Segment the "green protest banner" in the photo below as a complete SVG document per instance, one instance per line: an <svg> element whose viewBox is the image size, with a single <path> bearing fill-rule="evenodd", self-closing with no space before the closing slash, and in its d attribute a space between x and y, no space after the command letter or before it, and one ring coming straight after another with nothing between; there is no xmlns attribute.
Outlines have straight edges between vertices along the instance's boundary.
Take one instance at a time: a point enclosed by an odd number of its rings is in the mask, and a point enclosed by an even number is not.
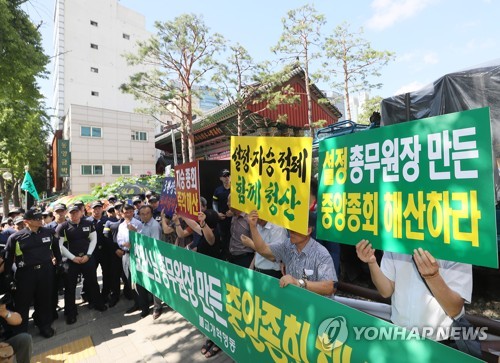
<svg viewBox="0 0 500 363"><path fill-rule="evenodd" d="M496 268L498 264L495 211L494 176L489 112L487 108L473 110L439 116L328 139L320 142L319 151L319 175L317 235L319 239L355 245L360 239L368 239L376 249L401 253L412 254L415 248L421 247L427 250L436 258Z"/></svg>
<svg viewBox="0 0 500 363"><path fill-rule="evenodd" d="M278 280L268 276L154 239L130 231L131 251L131 272L133 281L143 286L178 312L218 345L236 362L315 362L319 363L336 362L455 362L474 362L476 359L439 343L419 337L416 331L404 329L329 299L294 286L280 288Z"/></svg>

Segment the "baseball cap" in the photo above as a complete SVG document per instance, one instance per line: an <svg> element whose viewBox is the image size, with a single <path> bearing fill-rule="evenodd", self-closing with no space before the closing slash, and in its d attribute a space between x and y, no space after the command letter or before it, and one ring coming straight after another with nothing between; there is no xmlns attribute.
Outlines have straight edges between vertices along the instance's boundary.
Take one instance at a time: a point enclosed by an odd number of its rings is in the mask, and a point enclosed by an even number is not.
<svg viewBox="0 0 500 363"><path fill-rule="evenodd" d="M79 200L78 200L74 202L73 205L74 206L84 206L84 205L83 201Z"/></svg>
<svg viewBox="0 0 500 363"><path fill-rule="evenodd" d="M142 199L139 197L134 197L132 201L132 204L135 204L139 202L142 202Z"/></svg>
<svg viewBox="0 0 500 363"><path fill-rule="evenodd" d="M153 196L150 198L149 199L149 203L158 202L159 200L157 197Z"/></svg>
<svg viewBox="0 0 500 363"><path fill-rule="evenodd" d="M225 177L230 176L230 171L227 169L223 169L220 173L220 177Z"/></svg>
<svg viewBox="0 0 500 363"><path fill-rule="evenodd" d="M114 195L109 195L107 198L108 201L113 200L117 200L116 196Z"/></svg>

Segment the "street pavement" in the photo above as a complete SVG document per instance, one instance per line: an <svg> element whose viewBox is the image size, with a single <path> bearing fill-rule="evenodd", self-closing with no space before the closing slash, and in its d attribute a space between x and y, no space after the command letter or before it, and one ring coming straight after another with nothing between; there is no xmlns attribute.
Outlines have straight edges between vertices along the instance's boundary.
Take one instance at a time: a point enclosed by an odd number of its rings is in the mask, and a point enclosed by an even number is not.
<svg viewBox="0 0 500 363"><path fill-rule="evenodd" d="M72 325L67 325L62 309L59 313L59 319L54 322L53 327L56 331L55 335L48 339L41 336L30 318L29 332L33 337L33 355L32 362L82 362L103 363L118 362L127 363L150 362L167 362L171 363L180 362L207 362L228 363L234 361L221 351L214 357L206 359L200 352L201 348L205 341L204 335L196 328L179 314L168 307L164 308L164 312L157 320L153 320L152 315L141 319L139 311L129 315L124 315L125 311L133 305L133 301L129 301L122 296L118 304L104 312L89 309L87 304L81 300L77 300L78 308L78 321ZM61 295L59 306L65 304Z"/></svg>

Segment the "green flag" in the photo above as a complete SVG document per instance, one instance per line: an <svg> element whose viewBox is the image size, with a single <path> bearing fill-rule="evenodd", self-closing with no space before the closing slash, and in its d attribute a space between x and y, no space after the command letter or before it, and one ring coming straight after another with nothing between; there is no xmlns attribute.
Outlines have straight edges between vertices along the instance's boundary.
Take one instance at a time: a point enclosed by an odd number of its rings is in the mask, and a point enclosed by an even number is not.
<svg viewBox="0 0 500 363"><path fill-rule="evenodd" d="M27 172L26 170L25 175L23 182L21 186L21 189L26 191L30 193L36 200L40 200L36 188L30 175L28 171Z"/></svg>

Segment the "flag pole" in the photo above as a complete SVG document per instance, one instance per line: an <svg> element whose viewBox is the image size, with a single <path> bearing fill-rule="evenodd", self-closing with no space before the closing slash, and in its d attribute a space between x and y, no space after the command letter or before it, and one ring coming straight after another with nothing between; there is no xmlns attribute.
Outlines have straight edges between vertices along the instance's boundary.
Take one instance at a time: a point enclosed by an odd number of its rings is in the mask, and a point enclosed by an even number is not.
<svg viewBox="0 0 500 363"><path fill-rule="evenodd" d="M25 211L28 211L28 192L29 191L25 190ZM24 168L26 173L27 172L29 171L29 167L27 164Z"/></svg>

